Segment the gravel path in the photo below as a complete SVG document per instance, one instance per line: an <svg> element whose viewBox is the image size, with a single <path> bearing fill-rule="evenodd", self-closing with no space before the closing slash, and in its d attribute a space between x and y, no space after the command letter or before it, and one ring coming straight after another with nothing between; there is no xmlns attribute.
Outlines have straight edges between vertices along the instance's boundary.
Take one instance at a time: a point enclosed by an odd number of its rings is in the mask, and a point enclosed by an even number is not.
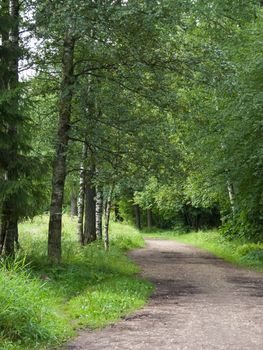
<svg viewBox="0 0 263 350"><path fill-rule="evenodd" d="M263 274L249 271L232 265L208 253L184 244L173 241L149 239L145 249L133 251L130 255L142 268L142 276L152 281L156 286L156 290L152 296L149 303L146 307L123 320L102 330L94 331L83 331L66 349L71 350L173 350L177 349L206 350L220 349L243 350L263 350Z"/></svg>

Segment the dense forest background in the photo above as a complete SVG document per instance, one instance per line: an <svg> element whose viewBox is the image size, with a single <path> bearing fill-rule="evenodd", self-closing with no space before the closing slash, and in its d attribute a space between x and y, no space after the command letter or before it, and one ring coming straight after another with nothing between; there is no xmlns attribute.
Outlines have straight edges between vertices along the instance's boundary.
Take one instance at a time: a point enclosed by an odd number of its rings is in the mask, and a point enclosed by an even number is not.
<svg viewBox="0 0 263 350"><path fill-rule="evenodd" d="M2 0L0 23L0 164L1 220L0 251L6 255L14 255L19 245L18 222L49 212L48 256L54 263L61 260L61 229L62 213L70 211L72 216L78 215L78 235L82 246L104 236L106 249L109 243L108 230L110 213L116 221L134 221L139 229L143 226L187 230L220 226L223 233L231 238L240 237L258 241L262 240L263 208L262 188L263 151L261 143L262 129L262 15L259 1L202 0L186 1L99 0L95 1L34 1ZM104 235L101 227L104 213Z"/></svg>

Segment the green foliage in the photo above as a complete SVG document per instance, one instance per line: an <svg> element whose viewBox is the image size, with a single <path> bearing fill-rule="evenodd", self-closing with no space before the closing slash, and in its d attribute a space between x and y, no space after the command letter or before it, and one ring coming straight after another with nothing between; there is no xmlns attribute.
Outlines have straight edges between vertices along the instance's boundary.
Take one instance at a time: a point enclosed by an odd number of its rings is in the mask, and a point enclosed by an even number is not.
<svg viewBox="0 0 263 350"><path fill-rule="evenodd" d="M139 307L143 306L152 288L148 282L135 278L139 268L129 260L123 252L129 249L143 246L144 242L138 231L126 225L113 223L111 235L112 245L109 252L105 252L101 243L94 243L85 247L80 247L77 241L76 233L76 222L64 215L63 220L63 263L57 267L46 262L47 216L41 216L25 222L20 225L21 237L21 248L18 259L14 263L2 264L0 272L0 280L1 284L0 299L1 308L0 315L0 348L4 350L15 349L41 349L49 344L54 345L58 344L72 336L75 329L83 326L96 327L104 326Z"/></svg>
<svg viewBox="0 0 263 350"><path fill-rule="evenodd" d="M131 224L134 221L133 218L134 213L133 212L132 201L126 198L124 197L126 196L122 196L121 199L118 200L118 204L121 217L125 220L124 221Z"/></svg>
<svg viewBox="0 0 263 350"><path fill-rule="evenodd" d="M261 186L262 154L260 146L262 105L262 56L261 52L262 32L262 15L256 0L231 2L227 0L199 1L129 1L124 4L117 2L93 2L67 0L59 3L42 0L37 2L28 0L23 6L24 29L38 39L37 50L28 53L37 69L37 75L27 83L27 92L11 91L1 87L0 111L4 125L0 124L0 143L5 152L3 161L13 159L7 151L13 140L6 135L4 124L15 118L19 130L17 143L21 149L27 146L20 161L15 157L16 166L21 174L18 181L8 183L4 180L0 190L4 197L15 192L19 198L16 210L20 217L33 215L47 207L50 188L52 160L54 153L60 89L61 59L65 32L75 38L74 66L75 74L71 120L69 133L70 143L67 158L69 172L65 198L68 203L71 192L77 193L78 187L78 171L81 160L81 143L86 142L99 173L94 182L104 185L112 183L133 193L128 197L145 209L152 208L158 225L170 226L183 217L186 206L193 217L204 210L204 216L215 208L221 210L222 215L229 214L231 207L228 199L226 182L231 180L236 190L238 211L247 213L247 221L257 228L261 227ZM5 46L1 48L1 75L10 69L5 63L10 54ZM19 92L21 118L13 114L12 98ZM3 37L10 26L10 19L3 15L0 31ZM29 37L23 39L25 46L30 46ZM127 218L133 217L126 207ZM27 98L34 104L24 103ZM31 119L28 127L27 118L28 114ZM119 197L126 197L123 190ZM1 180L6 167L0 173Z"/></svg>
<svg viewBox="0 0 263 350"><path fill-rule="evenodd" d="M146 221L145 210L152 209L156 225L167 227L183 222L188 226L215 226L219 224L218 211L224 216L229 214L231 210L227 192L227 181L233 182L237 195L238 211L247 213L247 222L258 228L261 224L261 191L256 190L262 187L260 134L261 126L261 51L262 31L261 16L257 1L238 1L234 3L227 0L199 1L128 1L125 5L118 2L102 2L94 3L68 0L58 4L42 0L26 3L25 14L29 11L35 34L39 40L37 53L31 54L40 73L29 82L28 96L32 99L35 94L34 104L26 109L33 120L34 138L29 144L35 149L31 153L39 158L46 168L45 176L37 175L40 184L39 193L43 199L38 209L46 207L50 189L52 159L56 142L54 130L57 124L63 39L66 32L75 38L74 64L75 76L71 120L69 133L70 141L67 158L69 176L65 188L65 202L69 202L70 194L78 192L78 173L83 142L87 142L90 153L87 162L95 162L98 172L93 182L106 187L114 183L124 218L131 221L133 217L130 203L138 203L143 210L143 221ZM37 191L31 192L31 183L21 181L21 188L30 195L28 201L24 193L20 193L22 207L29 201L28 213L33 211L35 198L39 198ZM26 179L35 179L36 174L29 173ZM31 168L39 168L37 161Z"/></svg>
<svg viewBox="0 0 263 350"><path fill-rule="evenodd" d="M219 226L219 215L217 205L211 201L205 204L205 201L199 201L195 200L194 196L189 196L189 192L187 190L187 185L185 185L182 174L179 174L178 178L166 179L158 179L154 177L149 178L145 185L143 190L134 192L134 202L140 206L143 210L151 209L154 216L154 222L157 227L164 228L171 228L184 230L204 228L215 227Z"/></svg>
<svg viewBox="0 0 263 350"><path fill-rule="evenodd" d="M230 237L243 237L256 241L262 240L262 176L262 155L260 142L262 105L262 86L260 78L262 74L262 54L259 44L262 40L262 14L254 1L246 2L247 10L243 12L244 8L238 3L232 4L226 1L215 1L211 4L205 4L199 1L197 6L209 6L208 21L202 19L200 23L200 31L194 35L203 35L205 40L209 40L211 44L210 49L218 53L218 64L214 66L214 70L210 70L204 80L210 76L211 84L200 83L201 75L190 87L188 83L180 92L180 99L182 106L177 132L173 137L173 141L180 150L183 160L181 164L184 173L183 192L187 203L196 208L219 208L224 224L222 230ZM229 196L229 185L233 186L234 200L234 211ZM229 34L220 37L218 25L222 27L222 32ZM227 9L228 15L224 14Z"/></svg>
<svg viewBox="0 0 263 350"><path fill-rule="evenodd" d="M234 215L227 218L226 222L221 226L220 231L226 238L231 240L239 238L244 238L248 240L255 241L262 241L262 238L261 227L257 225L257 223L250 219L248 215L244 212L239 211L239 212Z"/></svg>
<svg viewBox="0 0 263 350"><path fill-rule="evenodd" d="M18 219L34 215L43 210L43 203L46 199L42 178L45 166L42 158L37 157L32 148L32 139L35 125L29 115L30 100L28 97L28 86L20 81L16 76L17 75L15 62L23 59L25 51L21 42L19 47L10 42L10 34L21 21L20 17L17 19L19 23L13 19L9 13L8 2L1 4L0 53L0 160L0 207L9 202L12 208L13 215ZM38 198L38 202L36 206L36 198Z"/></svg>

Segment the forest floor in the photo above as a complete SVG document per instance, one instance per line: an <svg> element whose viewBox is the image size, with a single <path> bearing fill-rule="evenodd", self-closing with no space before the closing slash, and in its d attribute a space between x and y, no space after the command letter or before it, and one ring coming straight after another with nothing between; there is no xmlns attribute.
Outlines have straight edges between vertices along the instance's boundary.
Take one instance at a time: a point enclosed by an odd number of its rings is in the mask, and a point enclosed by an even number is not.
<svg viewBox="0 0 263 350"><path fill-rule="evenodd" d="M124 350L129 349L158 350L205 349L258 350L263 348L263 273L251 271L231 264L207 252L191 246L187 244L169 240L153 239L147 239L146 248L132 251L129 255L142 269L141 276L152 281L156 288L147 306L118 322L101 330L89 331L82 331L78 337L64 349L73 350Z"/></svg>

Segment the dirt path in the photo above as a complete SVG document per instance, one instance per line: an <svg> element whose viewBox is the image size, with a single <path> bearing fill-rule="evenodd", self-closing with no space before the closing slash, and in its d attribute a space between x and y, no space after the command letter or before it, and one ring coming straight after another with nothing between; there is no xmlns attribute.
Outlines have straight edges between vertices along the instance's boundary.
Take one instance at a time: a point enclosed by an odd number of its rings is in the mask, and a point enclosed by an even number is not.
<svg viewBox="0 0 263 350"><path fill-rule="evenodd" d="M197 350L201 349L210 350L216 349L247 350L263 350L263 274L248 271L231 265L205 252L174 241L152 240L147 240L147 247L142 250L136 250L129 255L142 267L144 277L152 281L156 286L156 290L152 297L148 306L114 325L95 332L85 331L73 342L68 346L68 350L124 350L128 349L139 350L155 350L186 349Z"/></svg>

